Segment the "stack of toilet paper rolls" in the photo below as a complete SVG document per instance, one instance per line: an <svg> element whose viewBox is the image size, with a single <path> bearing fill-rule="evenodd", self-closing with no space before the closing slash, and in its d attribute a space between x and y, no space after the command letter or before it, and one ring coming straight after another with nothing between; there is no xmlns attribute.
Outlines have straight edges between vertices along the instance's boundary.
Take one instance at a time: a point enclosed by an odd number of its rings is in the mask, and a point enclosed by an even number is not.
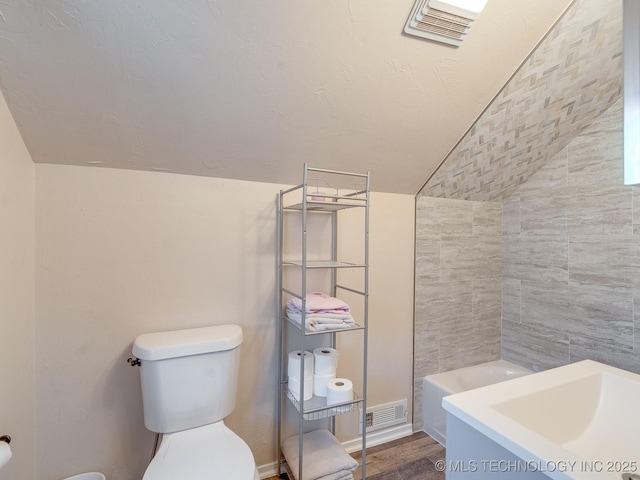
<svg viewBox="0 0 640 480"><path fill-rule="evenodd" d="M325 397L327 396L328 388L329 383L336 378L338 364L339 354L335 349L327 347L313 349L314 365L314 374L313 376L314 392L316 396Z"/></svg>
<svg viewBox="0 0 640 480"><path fill-rule="evenodd" d="M326 401L327 405L332 405L353 401L353 385L351 381L345 378L337 378L337 371L339 355L334 348L318 348L313 351L315 364L314 371L314 388L316 388L316 395L326 397ZM336 407L335 411L348 411L350 407L348 404L344 406Z"/></svg>
<svg viewBox="0 0 640 480"><path fill-rule="evenodd" d="M328 405L353 401L353 385L351 381L345 378L338 378L337 373L339 354L334 348L326 347L321 347L313 350L313 352L304 351L304 400L309 400L314 395L320 397L326 397ZM303 351L297 350L289 353L288 362L288 389L296 400L300 401L301 387L300 383ZM338 408L348 409L349 405Z"/></svg>
<svg viewBox="0 0 640 480"><path fill-rule="evenodd" d="M302 363L302 357L304 352L304 381L303 395L305 400L311 399L313 395L313 383L314 361L314 357L312 353L307 351L303 352L299 350L289 352L288 359L288 365L287 369L288 375L288 389L297 401L300 401L302 387L300 383Z"/></svg>
<svg viewBox="0 0 640 480"><path fill-rule="evenodd" d="M326 347L315 348L313 352L314 358L314 392L316 396L326 397L327 405L337 404L353 400L353 386L350 380L343 378L337 378L337 371L339 354L335 349ZM336 408L340 409L349 410L349 405Z"/></svg>

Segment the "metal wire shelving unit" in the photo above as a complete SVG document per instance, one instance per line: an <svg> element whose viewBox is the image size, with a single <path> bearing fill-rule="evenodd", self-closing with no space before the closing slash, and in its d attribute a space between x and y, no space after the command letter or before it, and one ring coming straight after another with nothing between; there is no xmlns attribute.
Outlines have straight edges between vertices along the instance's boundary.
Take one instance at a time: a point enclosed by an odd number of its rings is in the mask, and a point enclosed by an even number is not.
<svg viewBox="0 0 640 480"><path fill-rule="evenodd" d="M280 476L294 478L283 457L282 448L284 415L287 408L293 408L298 421L298 461L297 470L300 474L297 480L303 480L304 468L303 436L306 422L327 419L331 433L335 433L336 416L359 410L363 426L366 414L368 321L369 226L370 173L354 173L314 168L304 164L302 184L280 192L277 205L278 215L277 285L278 289L277 318L277 333L279 353L277 400L277 442ZM354 393L353 401L327 405L326 398L315 396L308 400L298 401L287 388L285 335L293 338L297 349L304 351L313 336L325 334L330 347L336 347L336 335L346 335L353 331L359 331L362 335L362 390ZM340 292L358 296L362 301L362 315L354 327L328 331L312 331L289 319L283 312L287 297L296 297L302 301L302 312L306 311L305 296L308 284L308 274L315 270L324 270L330 273L330 295L339 296ZM338 214L345 209L357 209L363 211L362 252L363 261L351 262L338 258ZM308 229L309 215L322 214L331 216L331 258L319 259L310 259L308 253ZM301 235L300 259L284 259L284 231L285 215L300 215ZM342 269L356 269L362 272L357 287L338 282L338 272ZM294 289L284 287L284 272L292 268L299 272L299 282ZM362 480L366 478L366 435L361 434L362 454L360 468ZM336 188L334 193L319 192L317 186L321 181L324 189L335 189L326 179L330 178L347 184L347 188ZM300 385L304 385L304 356L302 356ZM299 397L304 399L304 387Z"/></svg>

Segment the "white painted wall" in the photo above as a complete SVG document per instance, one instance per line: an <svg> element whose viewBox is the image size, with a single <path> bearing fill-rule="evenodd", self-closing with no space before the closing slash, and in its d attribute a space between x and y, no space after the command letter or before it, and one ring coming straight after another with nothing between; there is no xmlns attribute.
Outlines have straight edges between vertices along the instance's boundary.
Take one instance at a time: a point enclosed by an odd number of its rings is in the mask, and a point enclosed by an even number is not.
<svg viewBox="0 0 640 480"><path fill-rule="evenodd" d="M13 456L8 465L0 471L0 480L28 480L35 477L34 370L34 166L2 95L0 95L0 340L0 434L10 434L13 439L12 444Z"/></svg>
<svg viewBox="0 0 640 480"><path fill-rule="evenodd" d="M276 246L275 201L280 185L169 174L38 164L36 168L36 307L38 480L56 480L67 475L92 470L102 470L110 480L140 480L149 458L153 437L143 426L138 370L127 365L133 339L140 333L224 323L240 323L245 333L237 407L226 423L248 442L260 466L275 461L275 256ZM371 400L378 401L411 397L413 289L413 196L375 193L372 200L371 237Z"/></svg>

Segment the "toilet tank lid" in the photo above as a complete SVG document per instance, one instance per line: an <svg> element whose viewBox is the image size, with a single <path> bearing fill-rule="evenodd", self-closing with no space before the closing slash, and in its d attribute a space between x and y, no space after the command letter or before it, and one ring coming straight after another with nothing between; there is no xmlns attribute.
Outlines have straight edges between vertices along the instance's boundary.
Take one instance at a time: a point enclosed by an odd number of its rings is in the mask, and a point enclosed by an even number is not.
<svg viewBox="0 0 640 480"><path fill-rule="evenodd" d="M238 347L242 342L243 338L241 326L228 324L189 329L143 334L135 339L132 352L137 357L143 360L159 360L228 350Z"/></svg>

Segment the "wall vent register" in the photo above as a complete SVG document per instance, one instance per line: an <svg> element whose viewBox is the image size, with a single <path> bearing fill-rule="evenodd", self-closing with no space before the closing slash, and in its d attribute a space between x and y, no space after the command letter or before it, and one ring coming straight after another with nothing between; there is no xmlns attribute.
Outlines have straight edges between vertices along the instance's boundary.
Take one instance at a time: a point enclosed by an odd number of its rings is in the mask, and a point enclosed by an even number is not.
<svg viewBox="0 0 640 480"><path fill-rule="evenodd" d="M366 431L369 432L378 430L400 424L406 423L407 417L407 399L402 400L375 406L367 409L365 417L366 427ZM363 428L362 415L360 415L359 428L359 434L362 435Z"/></svg>

